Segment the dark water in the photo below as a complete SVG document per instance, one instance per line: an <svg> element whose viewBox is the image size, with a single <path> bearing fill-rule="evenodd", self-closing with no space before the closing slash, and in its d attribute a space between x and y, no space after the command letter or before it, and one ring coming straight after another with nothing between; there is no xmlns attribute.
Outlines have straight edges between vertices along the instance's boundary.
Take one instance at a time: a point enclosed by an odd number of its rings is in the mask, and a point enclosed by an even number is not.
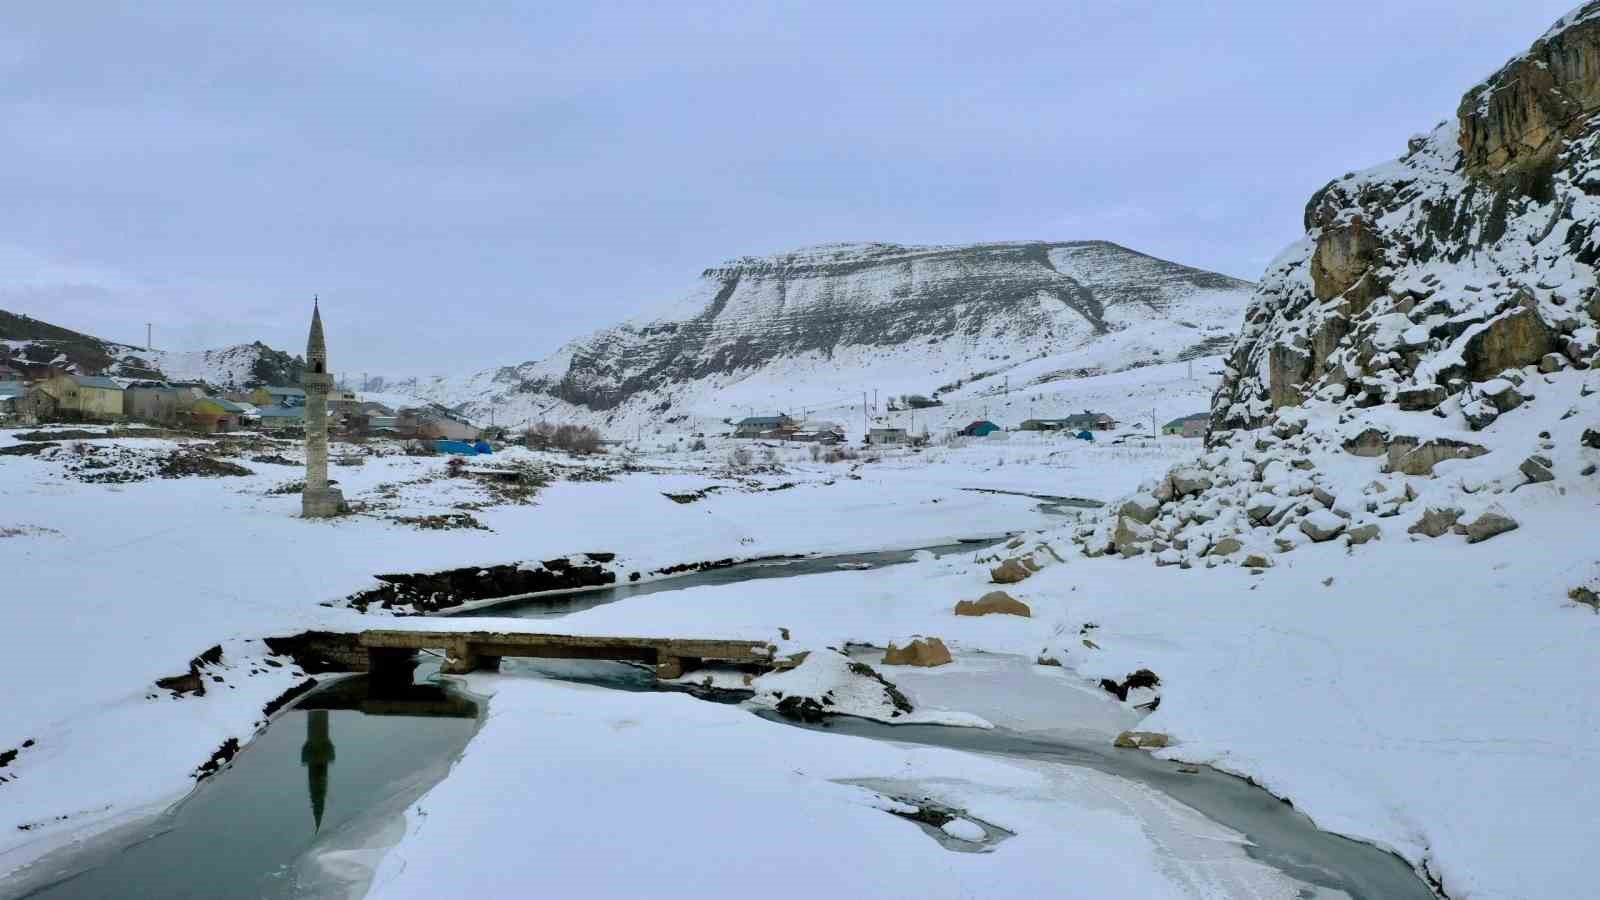
<svg viewBox="0 0 1600 900"><path fill-rule="evenodd" d="M312 693L245 747L229 767L201 784L189 797L157 819L97 842L99 849L70 848L59 859L48 857L22 873L24 897L40 900L102 900L128 898L215 900L303 897L318 891L296 871L296 863L318 842L338 838L342 830L370 827L374 811L400 811L444 773L478 727L478 707L468 697L436 686L420 685L368 699L366 678L352 678ZM1 888L0 896L17 896Z"/></svg>
<svg viewBox="0 0 1600 900"><path fill-rule="evenodd" d="M725 568L691 573L639 584L624 584L577 593L529 598L474 609L454 615L467 617L556 618L587 609L643 595L709 585L729 585L776 578L784 578L850 570L873 569L910 563L920 550L887 551L743 563ZM985 537L959 543L922 548L938 556L974 552L1003 541L1005 537Z"/></svg>

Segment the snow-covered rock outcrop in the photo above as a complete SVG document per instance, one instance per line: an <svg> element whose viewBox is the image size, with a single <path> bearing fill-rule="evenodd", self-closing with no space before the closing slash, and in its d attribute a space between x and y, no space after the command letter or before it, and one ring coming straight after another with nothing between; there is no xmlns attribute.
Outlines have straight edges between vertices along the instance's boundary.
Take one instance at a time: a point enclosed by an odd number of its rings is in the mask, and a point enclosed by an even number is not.
<svg viewBox="0 0 1600 900"><path fill-rule="evenodd" d="M1600 253L1600 3L1586 3L1522 54L1466 94L1454 119L1412 139L1402 158L1327 184L1309 200L1305 235L1270 265L1251 303L1214 400L1206 454L1198 465L1180 468L1075 533L1087 554L1152 555L1156 564L1273 566L1275 556L1307 543L1424 539L1454 534L1479 543L1517 527L1517 516L1541 514L1538 496L1522 487L1555 483L1555 491L1600 492L1596 452L1582 441L1600 421L1600 304L1595 265Z"/></svg>

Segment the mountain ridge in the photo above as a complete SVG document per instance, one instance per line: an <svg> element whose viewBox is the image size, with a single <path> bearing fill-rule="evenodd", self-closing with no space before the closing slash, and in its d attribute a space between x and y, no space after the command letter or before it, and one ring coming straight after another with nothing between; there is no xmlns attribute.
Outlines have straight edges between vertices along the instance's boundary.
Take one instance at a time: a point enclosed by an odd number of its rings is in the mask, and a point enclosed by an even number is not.
<svg viewBox="0 0 1600 900"><path fill-rule="evenodd" d="M719 394L782 370L816 386L793 385L796 405L840 392L851 371L860 372L860 383L927 393L946 383L1005 363L1071 353L1102 342L1128 345L1124 354L1104 354L1075 366L1067 359L1058 368L1114 371L1197 346L1217 351L1241 312L1250 282L1168 261L1103 240L987 242L978 244L914 246L883 242L827 243L764 256L740 256L701 270L696 283L671 302L567 343L546 358L417 386L418 394L482 417L492 412L514 421L545 411L606 423L629 422L689 406L697 417L714 416Z"/></svg>

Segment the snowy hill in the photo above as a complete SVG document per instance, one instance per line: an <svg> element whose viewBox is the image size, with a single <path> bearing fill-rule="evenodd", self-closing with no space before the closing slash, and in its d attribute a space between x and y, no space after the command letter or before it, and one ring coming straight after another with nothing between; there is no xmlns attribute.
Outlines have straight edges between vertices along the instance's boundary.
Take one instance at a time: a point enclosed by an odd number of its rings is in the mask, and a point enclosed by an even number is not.
<svg viewBox="0 0 1600 900"><path fill-rule="evenodd" d="M417 395L504 423L548 417L592 422L612 431L716 429L727 418L774 410L830 416L860 427L864 392L885 411L890 397L915 393L965 403L952 420L1011 391L1146 365L1219 355L1232 339L1251 284L1172 263L1104 242L907 247L890 244L834 244L763 258L741 258L707 270L674 304L569 344L546 360L413 385ZM1031 394L1038 415L1061 414L1048 398L1054 391L1039 388Z"/></svg>
<svg viewBox="0 0 1600 900"><path fill-rule="evenodd" d="M102 374L130 378L156 378L183 381L202 381L218 387L236 387L298 383L303 360L257 342L211 350L178 352L146 349L105 340L28 317L0 310L0 362L22 369L40 369L49 365L87 374Z"/></svg>

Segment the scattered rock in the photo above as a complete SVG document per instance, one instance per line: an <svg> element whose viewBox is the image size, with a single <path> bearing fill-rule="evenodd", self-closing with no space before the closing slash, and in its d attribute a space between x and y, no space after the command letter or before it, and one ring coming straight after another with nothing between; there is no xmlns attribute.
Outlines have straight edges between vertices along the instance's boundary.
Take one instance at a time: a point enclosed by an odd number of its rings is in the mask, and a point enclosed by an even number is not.
<svg viewBox="0 0 1600 900"><path fill-rule="evenodd" d="M1549 353L1542 357L1539 362L1539 369L1541 373L1549 374L1561 371L1567 368L1567 361L1566 357L1558 353Z"/></svg>
<svg viewBox="0 0 1600 900"><path fill-rule="evenodd" d="M1011 558L1004 561L999 565L991 569L991 580L997 584L1013 584L1023 581L1032 575L1033 571L1028 568L1017 558Z"/></svg>
<svg viewBox="0 0 1600 900"><path fill-rule="evenodd" d="M1163 733L1139 731L1124 731L1117 736L1114 742L1114 747L1130 749L1159 749L1168 747L1170 743L1170 737Z"/></svg>
<svg viewBox="0 0 1600 900"><path fill-rule="evenodd" d="M1205 555L1209 556L1224 556L1236 553L1243 549L1243 543L1235 537L1224 537L1214 543Z"/></svg>
<svg viewBox="0 0 1600 900"><path fill-rule="evenodd" d="M1381 536L1381 528L1375 522L1349 529L1346 534L1347 545L1354 546L1366 543Z"/></svg>
<svg viewBox="0 0 1600 900"><path fill-rule="evenodd" d="M1551 469L1553 464L1549 458L1539 455L1532 455L1525 459L1520 466L1520 471L1528 478L1530 483L1542 483L1555 480Z"/></svg>
<svg viewBox="0 0 1600 900"><path fill-rule="evenodd" d="M1434 438L1403 453L1393 465L1395 471L1414 476L1430 475L1437 464L1448 460L1476 458L1487 453L1487 449L1479 445L1447 438ZM1391 457L1396 446L1391 445Z"/></svg>
<svg viewBox="0 0 1600 900"><path fill-rule="evenodd" d="M1347 526L1346 521L1328 509L1316 511L1302 519L1299 524L1300 530L1312 540L1319 543L1334 539L1344 532Z"/></svg>
<svg viewBox="0 0 1600 900"><path fill-rule="evenodd" d="M1424 512L1421 518L1408 529L1408 533L1419 534L1432 538L1436 538L1442 536L1450 531L1462 514L1462 509L1429 507Z"/></svg>
<svg viewBox="0 0 1600 900"><path fill-rule="evenodd" d="M890 642L883 659L883 665L902 665L924 667L935 667L952 662L952 657L946 645L938 637L917 637L902 648Z"/></svg>
<svg viewBox="0 0 1600 900"><path fill-rule="evenodd" d="M1183 468L1172 471L1170 481L1174 494L1179 498L1185 497L1201 493L1213 486L1212 480L1197 470L1189 468Z"/></svg>
<svg viewBox="0 0 1600 900"><path fill-rule="evenodd" d="M1501 512L1490 510L1483 513L1473 521L1455 526L1456 533L1466 535L1469 543L1478 543L1518 528L1519 524L1515 520Z"/></svg>
<svg viewBox="0 0 1600 900"><path fill-rule="evenodd" d="M955 606L954 611L957 616L981 616L995 614L1014 615L1024 617L1031 617L1031 610L1029 606L1003 591L990 591L976 601L959 601Z"/></svg>
<svg viewBox="0 0 1600 900"><path fill-rule="evenodd" d="M1580 442L1582 446L1594 449L1600 449L1600 429L1586 429L1581 436Z"/></svg>

